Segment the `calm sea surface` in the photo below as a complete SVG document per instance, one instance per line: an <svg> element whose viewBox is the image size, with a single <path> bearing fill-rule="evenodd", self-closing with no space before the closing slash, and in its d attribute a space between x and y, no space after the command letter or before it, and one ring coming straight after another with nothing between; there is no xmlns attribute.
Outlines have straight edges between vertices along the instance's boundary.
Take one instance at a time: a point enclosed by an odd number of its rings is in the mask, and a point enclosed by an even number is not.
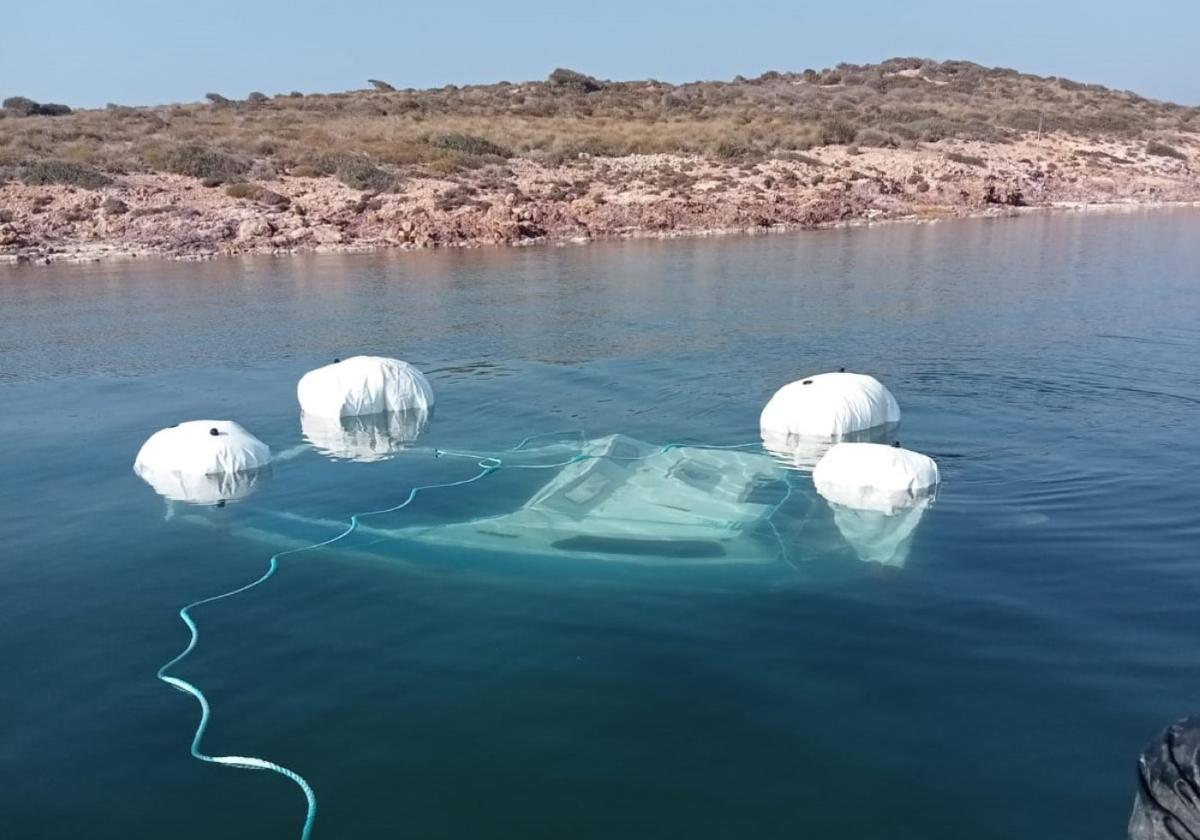
<svg viewBox="0 0 1200 840"><path fill-rule="evenodd" d="M903 564L863 563L802 471L775 522L786 554L756 563L627 562L571 553L364 537L283 559L278 575L251 591L195 610L200 644L172 673L203 688L214 708L205 751L267 758L303 774L317 791L315 838L1095 838L1124 836L1138 751L1163 725L1200 705L1200 215L1168 213L1034 217L773 236L461 252L0 269L0 835L13 838L298 838L305 812L301 791L285 777L200 763L188 754L200 707L154 676L188 641L178 608L254 580L275 551L333 535L351 513L399 505L413 486L473 476L473 460L433 456L434 447L496 453L532 435L630 436L657 446L682 441L727 445L757 440L759 410L777 387L802 375L845 367L874 374L891 388L905 412L897 437L940 462L944 487L913 533ZM397 457L371 464L331 459L304 447L294 383L307 369L360 352L400 357L428 372L439 402L424 437ZM130 469L142 440L164 425L201 418L234 419L288 457L243 500L219 508L168 504ZM502 470L469 486L428 492L376 525L446 535L452 523L516 511L555 470Z"/></svg>

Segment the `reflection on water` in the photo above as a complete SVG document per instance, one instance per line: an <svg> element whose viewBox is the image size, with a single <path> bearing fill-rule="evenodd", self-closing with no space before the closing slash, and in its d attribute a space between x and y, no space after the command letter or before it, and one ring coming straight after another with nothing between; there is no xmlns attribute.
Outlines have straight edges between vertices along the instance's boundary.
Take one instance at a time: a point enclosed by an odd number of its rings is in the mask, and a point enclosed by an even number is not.
<svg viewBox="0 0 1200 840"><path fill-rule="evenodd" d="M301 413L301 426L304 437L318 452L330 458L368 463L393 457L419 438L428 424L431 414L429 409L423 407L397 412L389 412L333 418Z"/></svg>
<svg viewBox="0 0 1200 840"><path fill-rule="evenodd" d="M170 470L160 470L143 466L138 471L138 475L160 495L169 501L200 505L220 505L245 499L271 476L271 467L243 471L204 475L188 474Z"/></svg>
<svg viewBox="0 0 1200 840"><path fill-rule="evenodd" d="M898 509L891 513L869 510L858 510L831 502L833 518L839 531L861 561L897 567L905 566L917 527L933 499L926 497L909 507Z"/></svg>

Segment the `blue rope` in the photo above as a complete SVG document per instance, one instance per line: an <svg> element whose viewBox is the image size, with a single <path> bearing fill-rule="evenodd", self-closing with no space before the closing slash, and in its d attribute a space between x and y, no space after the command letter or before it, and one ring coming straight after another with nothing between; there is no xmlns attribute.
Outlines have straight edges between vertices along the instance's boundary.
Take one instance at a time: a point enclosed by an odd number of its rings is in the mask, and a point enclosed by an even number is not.
<svg viewBox="0 0 1200 840"><path fill-rule="evenodd" d="M199 639L199 628L190 613L193 609L238 595L258 586L271 578L279 568L279 560L283 557L326 547L343 539L356 530L361 519L372 516L395 512L409 505L423 490L461 486L480 480L501 467L502 461L496 458L486 457L479 461L480 472L470 478L453 482L417 486L412 488L407 498L399 504L389 508L352 515L348 526L340 533L326 540L309 545L278 552L269 559L267 570L254 581L229 591L192 602L179 611L180 617L189 630L190 638L185 648L157 671L157 678L170 686L195 698L201 707L201 716L190 747L191 756L202 761L242 769L271 771L291 780L303 791L307 805L306 815L301 834L301 840L310 840L317 809L315 792L305 778L291 769L262 758L242 756L212 756L201 751L201 743L211 718L211 707L202 690L191 682L167 674L170 670L188 656L196 647Z"/></svg>
<svg viewBox="0 0 1200 840"><path fill-rule="evenodd" d="M201 751L201 744L211 718L211 707L203 691L194 684L168 673L195 649L199 640L198 626L190 614L193 609L233 597L257 587L276 574L281 558L326 547L338 542L354 532L363 518L396 512L410 505L422 491L463 486L480 480L505 466L503 459L483 454L436 449L435 455L478 459L479 473L469 478L452 482L414 486L403 502L391 507L352 515L346 528L335 536L320 542L279 552L270 557L266 571L254 581L223 593L195 601L180 609L178 614L189 630L190 638L184 649L156 671L157 678L168 685L195 698L201 707L201 715L190 748L191 755L200 761L242 769L274 772L294 782L302 791L306 800L306 816L301 832L301 840L310 840L317 810L315 791L305 778L293 770L263 758L236 755L214 756ZM551 464L511 464L509 468L536 469L560 468L585 460L609 457L619 460L642 460L652 455L617 458L609 455L580 453L565 461ZM653 454L665 453L677 448L689 446L714 450L739 449L758 446L758 442L723 446L676 443L668 444ZM527 437L509 451L514 452L522 449L532 440L564 433L549 433ZM783 541L772 521L771 525L780 544L785 562L789 563ZM787 495L772 510L772 517L791 495L791 486L789 482ZM583 441L583 432L577 432L578 438Z"/></svg>

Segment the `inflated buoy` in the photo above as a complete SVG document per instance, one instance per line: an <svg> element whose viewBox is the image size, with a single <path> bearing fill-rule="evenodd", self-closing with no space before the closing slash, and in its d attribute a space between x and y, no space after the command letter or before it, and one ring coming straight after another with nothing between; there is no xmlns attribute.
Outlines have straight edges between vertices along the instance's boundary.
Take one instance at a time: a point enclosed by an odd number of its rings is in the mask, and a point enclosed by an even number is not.
<svg viewBox="0 0 1200 840"><path fill-rule="evenodd" d="M846 441L883 443L893 440L898 424L891 423L863 430L837 435L808 435L786 434L766 431L762 432L763 447L770 453L789 466L803 470L811 471L829 449L837 443Z"/></svg>
<svg viewBox="0 0 1200 840"><path fill-rule="evenodd" d="M915 506L935 493L940 477L936 463L928 456L898 447L874 443L836 443L820 460L813 471L813 480L818 492L829 501L852 509L875 511L889 514L901 509Z"/></svg>
<svg viewBox="0 0 1200 840"><path fill-rule="evenodd" d="M763 435L833 438L900 421L900 409L892 394L878 380L868 375L843 372L835 372L815 375L793 382L779 389L768 402L760 416L760 429Z"/></svg>
<svg viewBox="0 0 1200 840"><path fill-rule="evenodd" d="M940 478L936 463L925 455L900 448L876 443L838 443L831 447L814 468L813 480L817 490L831 504L835 524L845 540L863 562L899 567L905 565L915 531L928 506L932 503Z"/></svg>
<svg viewBox="0 0 1200 840"><path fill-rule="evenodd" d="M156 432L143 445L135 458L134 471L158 492L169 499L200 504L211 504L241 498L249 494L258 480L260 472L271 464L270 448L235 422L226 420L198 420L181 423Z"/></svg>
<svg viewBox="0 0 1200 840"><path fill-rule="evenodd" d="M302 413L322 417L340 417L431 409L434 403L433 390L424 374L409 363L391 358L368 356L355 356L308 372L298 381L297 394Z"/></svg>

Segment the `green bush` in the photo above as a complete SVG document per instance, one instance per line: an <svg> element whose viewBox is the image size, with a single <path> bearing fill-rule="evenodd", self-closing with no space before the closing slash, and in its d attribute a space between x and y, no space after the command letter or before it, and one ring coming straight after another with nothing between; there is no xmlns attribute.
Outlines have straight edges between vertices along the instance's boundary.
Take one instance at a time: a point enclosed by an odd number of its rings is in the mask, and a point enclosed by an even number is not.
<svg viewBox="0 0 1200 840"><path fill-rule="evenodd" d="M334 173L340 182L354 189L359 190L382 191L392 188L394 181L393 177L364 157L346 156L339 160Z"/></svg>
<svg viewBox="0 0 1200 840"><path fill-rule="evenodd" d="M430 139L430 144L439 148L447 149L469 155L484 156L494 156L508 158L513 155L509 150L484 138L466 134L454 133L435 136Z"/></svg>
<svg viewBox="0 0 1200 840"><path fill-rule="evenodd" d="M549 75L548 80L552 85L571 89L586 93L602 90L603 85L593 77L565 68L557 68Z"/></svg>
<svg viewBox="0 0 1200 840"><path fill-rule="evenodd" d="M52 160L34 162L23 167L21 177L26 184L35 185L62 184L81 187L85 189L96 189L112 184L112 179L103 173L90 167L68 161Z"/></svg>
<svg viewBox="0 0 1200 840"><path fill-rule="evenodd" d="M253 103L260 103L268 101L269 98L261 92L257 91L251 91L247 97L247 101Z"/></svg>
<svg viewBox="0 0 1200 840"><path fill-rule="evenodd" d="M395 90L394 86L384 81L375 79L368 79L368 83L373 86L375 90L382 92L394 92Z"/></svg>
<svg viewBox="0 0 1200 840"><path fill-rule="evenodd" d="M986 161L981 157L954 152L949 152L944 156L950 161L975 167L981 167L986 165Z"/></svg>
<svg viewBox="0 0 1200 840"><path fill-rule="evenodd" d="M40 105L36 102L23 96L14 96L4 99L2 105L4 110L16 116L30 116L36 114Z"/></svg>
<svg viewBox="0 0 1200 840"><path fill-rule="evenodd" d="M185 144L164 149L152 150L146 154L147 161L155 168L159 170L221 183L245 174L250 168L247 162L239 158L196 144Z"/></svg>
<svg viewBox="0 0 1200 840"><path fill-rule="evenodd" d="M66 105L55 103L41 104L26 97L16 96L4 99L2 105L5 114L21 117L40 115L47 116L63 116L71 113L72 109Z"/></svg>
<svg viewBox="0 0 1200 840"><path fill-rule="evenodd" d="M1149 155L1172 158L1182 160L1187 160L1187 155L1175 148L1167 144L1157 141L1151 141L1147 144L1146 153Z"/></svg>

